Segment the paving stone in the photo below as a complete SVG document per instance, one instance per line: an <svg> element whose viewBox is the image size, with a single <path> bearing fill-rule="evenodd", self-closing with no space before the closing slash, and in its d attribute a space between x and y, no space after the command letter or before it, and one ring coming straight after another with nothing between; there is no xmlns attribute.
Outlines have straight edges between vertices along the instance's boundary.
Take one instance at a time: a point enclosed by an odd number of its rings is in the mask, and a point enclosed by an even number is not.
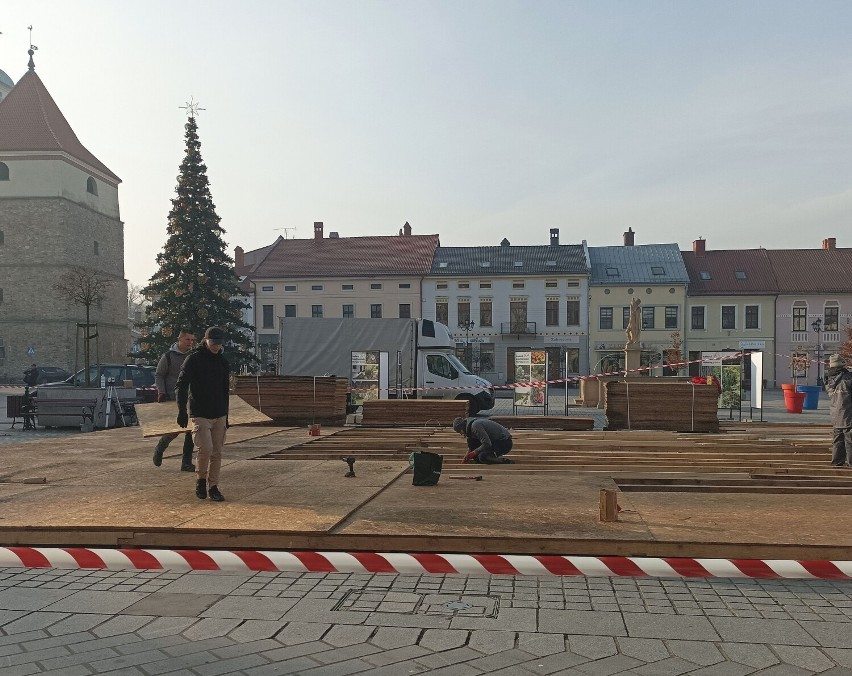
<svg viewBox="0 0 852 676"><path fill-rule="evenodd" d="M297 604L297 599L256 597L231 597L226 597L215 603L201 614L206 618L235 618L239 619L280 620L291 609Z"/></svg>
<svg viewBox="0 0 852 676"><path fill-rule="evenodd" d="M698 669L694 671L690 672L690 676L743 676L754 673L754 669L745 665L733 662L726 661Z"/></svg>
<svg viewBox="0 0 852 676"><path fill-rule="evenodd" d="M81 590L66 596L45 607L44 610L55 612L88 613L116 615L128 607L139 601L147 595L142 593L125 591L120 592L106 591L95 591Z"/></svg>
<svg viewBox="0 0 852 676"><path fill-rule="evenodd" d="M562 652L546 656L540 657L517 664L512 668L521 668L526 672L542 676L546 676L589 661L588 658L568 652Z"/></svg>
<svg viewBox="0 0 852 676"><path fill-rule="evenodd" d="M289 621L329 623L330 624L363 624L368 616L368 612L358 611L336 611L332 609L338 602L333 599L269 599L277 601L293 603L292 607L284 614L283 618ZM281 619L281 617L258 617L255 619ZM246 600L250 604L256 600L256 596ZM249 615L245 617L253 617Z"/></svg>
<svg viewBox="0 0 852 676"><path fill-rule="evenodd" d="M269 660L278 661L285 661L308 655L314 655L323 651L334 649L327 644L320 641L312 641L266 651L261 654Z"/></svg>
<svg viewBox="0 0 852 676"><path fill-rule="evenodd" d="M107 615L85 614L76 614L68 616L64 619L52 625L45 630L52 636L57 636L74 633L88 631L92 629L112 617Z"/></svg>
<svg viewBox="0 0 852 676"><path fill-rule="evenodd" d="M194 624L201 621L194 617L164 617L157 618L135 631L140 637L148 639L152 638L163 637L181 634Z"/></svg>
<svg viewBox="0 0 852 676"><path fill-rule="evenodd" d="M757 644L747 644L727 643L719 646L720 650L728 660L756 668L761 669L771 666L779 662L778 658L765 645Z"/></svg>
<svg viewBox="0 0 852 676"><path fill-rule="evenodd" d="M580 634L615 636L626 636L627 632L621 613L565 610L559 611L544 609L539 612L538 631L549 633Z"/></svg>
<svg viewBox="0 0 852 676"><path fill-rule="evenodd" d="M469 661L467 665L486 673L528 661L534 656L521 650L513 648L508 650Z"/></svg>
<svg viewBox="0 0 852 676"><path fill-rule="evenodd" d="M564 635L560 634L540 634L523 632L518 634L517 643L517 647L522 650L531 654L542 657L556 653L561 653L565 651L566 647Z"/></svg>
<svg viewBox="0 0 852 676"><path fill-rule="evenodd" d="M110 648L101 648L101 649L88 652L69 654L38 660L46 670L61 670L79 665L119 656L118 652Z"/></svg>
<svg viewBox="0 0 852 676"><path fill-rule="evenodd" d="M640 660L644 662L652 662L668 658L670 655L662 640L654 639L631 638L625 637L616 640L620 653Z"/></svg>
<svg viewBox="0 0 852 676"><path fill-rule="evenodd" d="M70 590L31 588L17 586L0 591L0 608L6 611L30 611L42 609L76 593Z"/></svg>
<svg viewBox="0 0 852 676"><path fill-rule="evenodd" d="M227 660L223 660L194 667L194 670L201 676L218 676L234 674L254 666L266 665L266 660L258 654L252 654L239 657Z"/></svg>
<svg viewBox="0 0 852 676"><path fill-rule="evenodd" d="M450 650L465 645L468 639L469 632L460 630L438 629L428 629L423 634L419 641L419 645L432 651L439 651Z"/></svg>
<svg viewBox="0 0 852 676"><path fill-rule="evenodd" d="M513 649L515 645L516 636L515 632L501 631L477 630L471 632L468 644L473 649L485 654L492 654Z"/></svg>
<svg viewBox="0 0 852 676"><path fill-rule="evenodd" d="M695 664L703 666L707 666L724 661L724 658L715 645L706 642L683 640L666 640L665 644L671 654L676 657L680 657Z"/></svg>
<svg viewBox="0 0 852 676"><path fill-rule="evenodd" d="M609 676L613 674L620 674L636 666L640 666L644 663L634 658L624 655L615 655L603 659L586 662L575 667L576 671L597 676Z"/></svg>
<svg viewBox="0 0 852 676"><path fill-rule="evenodd" d="M93 629L91 633L99 637L107 637L132 633L140 629L155 619L151 616L135 616L117 615L102 623Z"/></svg>
<svg viewBox="0 0 852 676"><path fill-rule="evenodd" d="M223 636L216 637L202 640L195 640L169 647L163 648L164 652L171 656L176 657L193 653L211 650L222 647L233 645L233 641Z"/></svg>
<svg viewBox="0 0 852 676"><path fill-rule="evenodd" d="M458 664L432 670L429 672L431 676L475 676L484 672L482 672L469 666L466 664Z"/></svg>
<svg viewBox="0 0 852 676"><path fill-rule="evenodd" d="M111 671L128 668L159 661L166 659L167 655L163 652L159 650L152 650L128 655L121 655L101 660L93 661L89 663L94 670L98 672Z"/></svg>
<svg viewBox="0 0 852 676"><path fill-rule="evenodd" d="M818 642L802 628L797 621L789 620L777 620L742 618L714 618L709 620L718 632L723 641L774 644L815 646Z"/></svg>
<svg viewBox="0 0 852 676"><path fill-rule="evenodd" d="M817 648L791 646L783 645L774 645L771 646L782 662L796 666L814 672L824 671L832 667L836 664Z"/></svg>
<svg viewBox="0 0 852 676"><path fill-rule="evenodd" d="M702 640L710 641L719 640L719 636L707 618L696 616L673 616L627 613L623 613L624 623L627 629L627 633L632 637L669 639Z"/></svg>
<svg viewBox="0 0 852 676"><path fill-rule="evenodd" d="M852 648L852 632L848 623L843 623L827 621L812 622L810 621L802 621L799 623L815 640L817 645L834 648ZM787 643L785 640L781 643Z"/></svg>
<svg viewBox="0 0 852 676"><path fill-rule="evenodd" d="M204 574L188 574L170 582L161 588L160 592L166 594L214 595L221 596L227 595L242 585L248 583L250 578L244 574L233 575L229 574L218 574L214 575Z"/></svg>
<svg viewBox="0 0 852 676"><path fill-rule="evenodd" d="M435 653L414 660L414 662L430 669L436 669L451 665L469 661L481 657L480 653L473 650L466 646Z"/></svg>
<svg viewBox="0 0 852 676"><path fill-rule="evenodd" d="M382 667L391 664L412 660L430 653L427 649L417 645L408 645L400 647L386 650L362 657L362 660L375 667Z"/></svg>
<svg viewBox="0 0 852 676"><path fill-rule="evenodd" d="M618 649L614 638L607 636L572 636L565 637L571 652L589 659L594 660L605 658L614 655L618 654Z"/></svg>
<svg viewBox="0 0 852 676"><path fill-rule="evenodd" d="M637 667L627 672L630 674L637 674L643 676L677 676L694 671L696 668L696 664L677 657L671 657L663 660Z"/></svg>
<svg viewBox="0 0 852 676"><path fill-rule="evenodd" d="M332 627L325 635L322 640L326 643L336 647L341 647L363 643L367 642L370 637L376 629L374 626L342 625L338 625Z"/></svg>
<svg viewBox="0 0 852 676"><path fill-rule="evenodd" d="M235 628L226 635L234 641L243 642L252 642L274 637L286 626L285 622L261 620L247 620Z"/></svg>
<svg viewBox="0 0 852 676"><path fill-rule="evenodd" d="M768 676L810 676L816 672L789 664L783 663L782 664L774 665L763 670L752 672L753 675ZM827 673L822 670L821 674Z"/></svg>
<svg viewBox="0 0 852 676"><path fill-rule="evenodd" d="M140 615L190 617L198 617L214 604L222 599L222 595L208 594L170 593L159 591L151 594L123 610L121 614Z"/></svg>
<svg viewBox="0 0 852 676"><path fill-rule="evenodd" d="M501 608L496 618L463 617L459 616L453 618L450 623L451 629L466 629L473 630L477 629L488 630L525 631L537 631L537 610L533 608Z"/></svg>
<svg viewBox="0 0 852 676"><path fill-rule="evenodd" d="M156 676L167 673L172 676L172 672L177 669L191 670L201 665L219 662L222 659L208 651L200 651L189 654L183 655L177 657L170 657L164 660L154 662L150 662L143 665L145 672L151 676Z"/></svg>
<svg viewBox="0 0 852 676"><path fill-rule="evenodd" d="M354 673L363 673L371 669L371 665L360 658L335 663L331 665L326 665L318 666L312 669L304 669L299 671L299 676L347 676Z"/></svg>
<svg viewBox="0 0 852 676"><path fill-rule="evenodd" d="M421 631L416 628L392 627L379 627L373 636L369 639L370 643L386 650L388 650L417 644Z"/></svg>
<svg viewBox="0 0 852 676"><path fill-rule="evenodd" d="M852 649L842 649L826 648L822 651L841 667L844 667L852 669Z"/></svg>
<svg viewBox="0 0 852 676"><path fill-rule="evenodd" d="M24 633L30 631L46 629L69 616L65 613L45 612L36 611L28 613L23 616L8 623L3 626L3 631L8 634Z"/></svg>

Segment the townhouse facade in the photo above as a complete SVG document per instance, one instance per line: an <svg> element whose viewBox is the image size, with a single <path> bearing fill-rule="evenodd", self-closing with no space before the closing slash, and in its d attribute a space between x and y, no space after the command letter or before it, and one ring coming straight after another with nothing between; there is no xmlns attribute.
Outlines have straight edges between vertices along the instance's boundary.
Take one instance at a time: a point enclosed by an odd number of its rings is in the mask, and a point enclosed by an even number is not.
<svg viewBox="0 0 852 676"><path fill-rule="evenodd" d="M744 386L749 390L751 378L750 359L744 356L752 352L764 352L763 377L766 386L774 387L776 382L776 363L775 324L778 289L772 264L766 249L707 250L705 239L694 240L692 250L681 253L689 276L686 329L687 355L690 361L689 375L702 375L701 360L722 354L742 355Z"/></svg>
<svg viewBox="0 0 852 676"><path fill-rule="evenodd" d="M816 385L820 382L828 356L837 351L846 338L844 327L852 325L852 248L836 248L836 238L825 238L820 249L788 249L766 250L777 280L778 294L774 329L776 337L776 370L778 383L789 383L795 380L790 358L794 355L805 355L809 367L796 373L795 378L799 384Z"/></svg>
<svg viewBox="0 0 852 676"><path fill-rule="evenodd" d="M688 350L684 329L688 275L677 244L635 245L635 234L631 229L624 233L624 246L588 247L590 263L589 373L607 373L625 369L625 331L629 322L631 300L635 297L641 301L642 323L640 338L642 375L669 375L677 373L666 366L664 357L673 344L672 334L677 333L682 343L680 348L684 355Z"/></svg>
<svg viewBox="0 0 852 676"><path fill-rule="evenodd" d="M438 235L413 235L407 222L398 236L340 237L333 231L325 238L323 222L314 222L314 239L279 239L271 246L237 255L235 266L243 281L253 309L256 329L256 349L262 365L279 365L279 342L280 320L285 317L370 318L413 318L421 316L422 281L429 271L438 241Z"/></svg>
<svg viewBox="0 0 852 676"><path fill-rule="evenodd" d="M559 229L550 230L550 244L538 246L511 246L506 239L500 246L464 247L438 247L435 251L430 273L423 281L423 317L446 324L456 339L458 356L472 371L496 384L516 383L515 352L531 350L545 350L548 358L548 380L585 374L588 369L588 297L589 264L585 243L578 245L559 244Z"/></svg>

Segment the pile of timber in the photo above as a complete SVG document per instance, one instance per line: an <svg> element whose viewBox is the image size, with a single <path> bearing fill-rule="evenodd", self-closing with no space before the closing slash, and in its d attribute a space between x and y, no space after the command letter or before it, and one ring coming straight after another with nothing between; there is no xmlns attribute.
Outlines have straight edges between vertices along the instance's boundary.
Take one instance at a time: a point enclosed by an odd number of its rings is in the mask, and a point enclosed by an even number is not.
<svg viewBox="0 0 852 676"><path fill-rule="evenodd" d="M368 400L363 402L363 409L362 426L408 426L417 425L450 426L455 417L463 417L467 415L468 402L463 400L395 399L393 400Z"/></svg>
<svg viewBox="0 0 852 676"><path fill-rule="evenodd" d="M605 411L607 419L607 429L668 430L686 432L719 432L718 407L718 393L714 385L697 385L681 382L649 382L645 379L638 378L605 383Z"/></svg>
<svg viewBox="0 0 852 676"><path fill-rule="evenodd" d="M234 392L249 404L269 416L276 422L297 425L314 423L332 425L342 425L346 423L347 379L337 377L284 376L237 376Z"/></svg>
<svg viewBox="0 0 852 676"><path fill-rule="evenodd" d="M510 429L532 429L574 431L585 431L594 429L594 419L586 417L556 416L490 416L490 419Z"/></svg>

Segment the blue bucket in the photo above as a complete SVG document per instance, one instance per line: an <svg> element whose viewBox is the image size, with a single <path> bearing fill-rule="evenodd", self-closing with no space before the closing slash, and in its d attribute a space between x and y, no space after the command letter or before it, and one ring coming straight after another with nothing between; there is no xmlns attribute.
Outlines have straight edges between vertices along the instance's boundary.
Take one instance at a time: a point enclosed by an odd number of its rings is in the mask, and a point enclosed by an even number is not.
<svg viewBox="0 0 852 676"><path fill-rule="evenodd" d="M806 394L803 405L803 409L808 410L818 410L819 393L821 388L817 386L797 386L796 391Z"/></svg>

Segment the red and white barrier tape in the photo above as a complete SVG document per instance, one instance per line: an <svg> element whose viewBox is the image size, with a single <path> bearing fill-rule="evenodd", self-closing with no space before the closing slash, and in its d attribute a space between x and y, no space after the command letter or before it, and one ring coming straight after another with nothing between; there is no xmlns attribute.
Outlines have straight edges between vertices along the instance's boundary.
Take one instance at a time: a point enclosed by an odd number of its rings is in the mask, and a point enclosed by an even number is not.
<svg viewBox="0 0 852 676"><path fill-rule="evenodd" d="M21 547L0 547L0 568L37 568L257 572L298 572L420 574L470 574L609 577L617 576L642 577L798 579L852 579L852 561L818 561L735 559L664 558L607 556L598 557L543 555L400 553L290 551L123 549Z"/></svg>

